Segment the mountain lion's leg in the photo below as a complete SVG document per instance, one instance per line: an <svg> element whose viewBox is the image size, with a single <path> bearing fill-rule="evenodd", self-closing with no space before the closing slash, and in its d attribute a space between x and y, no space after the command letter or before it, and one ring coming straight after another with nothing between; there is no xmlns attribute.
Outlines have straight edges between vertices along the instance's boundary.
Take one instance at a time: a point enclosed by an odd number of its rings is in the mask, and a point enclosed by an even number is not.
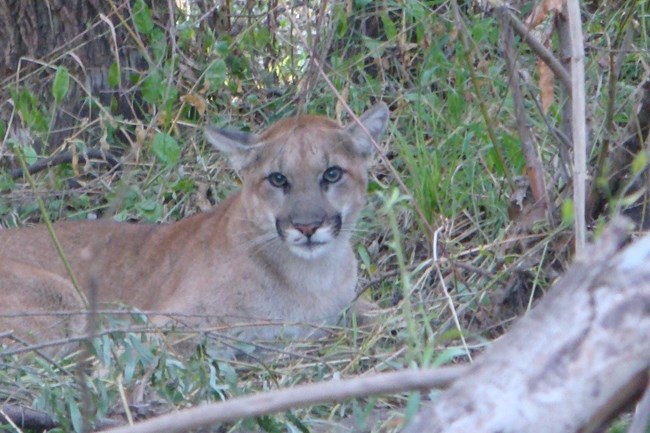
<svg viewBox="0 0 650 433"><path fill-rule="evenodd" d="M72 335L79 334L83 331L83 315L79 314L85 308L71 283L58 275L21 262L0 256L0 325L0 344L5 346L16 345L20 340L30 343L39 343L68 337Z"/></svg>

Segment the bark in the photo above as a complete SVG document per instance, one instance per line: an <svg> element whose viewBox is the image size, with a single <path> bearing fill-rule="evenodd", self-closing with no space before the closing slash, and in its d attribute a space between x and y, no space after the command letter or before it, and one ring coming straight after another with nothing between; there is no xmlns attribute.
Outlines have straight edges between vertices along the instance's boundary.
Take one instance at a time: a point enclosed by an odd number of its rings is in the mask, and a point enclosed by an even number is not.
<svg viewBox="0 0 650 433"><path fill-rule="evenodd" d="M533 311L519 321L508 334L494 344L474 365L471 372L457 382L428 407L423 408L406 431L410 433L421 432L563 432L593 432L641 394L647 382L647 372L650 365L650 283L650 236L643 237L618 254L614 254L625 235L629 220L618 219L600 241L579 258Z"/></svg>
<svg viewBox="0 0 650 433"><path fill-rule="evenodd" d="M51 81L54 67L65 65L79 81L71 80L68 94L57 112L45 147L53 149L86 125L81 118L94 118L97 114L86 100L89 93L103 105L108 106L114 97L115 113L128 118L138 117L141 107L133 103L135 91L131 89L114 89L107 84L109 66L118 59L125 77L131 72L145 70L147 65L137 47L130 38L126 26L120 22L130 17L130 0L113 1L95 0L83 0L72 2L64 0L7 0L0 3L0 64L0 82L6 85L12 80L14 82L4 88L28 88L46 107L51 101ZM6 122L8 113L0 113ZM100 15L107 17L101 20ZM129 82L126 77L123 82Z"/></svg>
<svg viewBox="0 0 650 433"><path fill-rule="evenodd" d="M4 424L8 424L9 420L17 427L23 429L35 429L42 430L51 429L59 426L58 421L48 414L43 412L15 405L7 404L0 405L0 426Z"/></svg>
<svg viewBox="0 0 650 433"><path fill-rule="evenodd" d="M584 68L585 58L584 44L580 11L580 6L578 0L567 0L566 7L568 17L571 47L571 73L572 91L571 96L572 118L573 167L573 198L574 216L575 248L576 252L580 252L585 248L587 231L585 210L586 204L587 158L588 149L587 145L586 106Z"/></svg>
<svg viewBox="0 0 650 433"><path fill-rule="evenodd" d="M75 2L68 2L64 0L52 0L45 2L38 0L9 0L0 4L0 37L4 42L0 47L0 75L3 79L11 76L17 70L21 57L28 57L34 59L45 59L58 51L60 54L75 46L74 52L88 68L102 67L111 61L110 39L100 37L107 29L94 25L100 13L110 15L110 2L99 0L90 0ZM86 31L89 24L92 26Z"/></svg>

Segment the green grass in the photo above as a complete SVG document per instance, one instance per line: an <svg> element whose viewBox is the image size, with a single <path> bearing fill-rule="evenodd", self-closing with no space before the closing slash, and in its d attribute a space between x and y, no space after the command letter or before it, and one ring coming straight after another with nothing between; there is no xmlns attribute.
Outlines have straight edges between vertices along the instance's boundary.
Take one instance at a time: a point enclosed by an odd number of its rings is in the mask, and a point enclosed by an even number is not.
<svg viewBox="0 0 650 433"><path fill-rule="evenodd" d="M122 221L171 222L206 209L238 188L238 181L221 156L211 152L200 131L206 122L258 131L276 120L301 111L346 117L343 102L359 114L377 99L391 105L391 125L372 168L369 201L355 238L360 260L360 287L384 310L373 328L338 327L320 341L290 342L284 351L263 360L224 360L201 345L190 351L177 351L157 332L113 332L94 341L92 375L84 378L89 397L83 398L74 356L52 363L32 353L0 357L0 401L9 400L50 412L61 419L63 431L79 430L84 406L92 408L97 420L148 417L177 408L303 383L380 371L463 362L477 355L546 289L567 262L566 228L541 224L523 231L507 215L513 180L523 175L524 165L508 87L506 66L499 49L499 22L488 14L466 9L463 17L471 45L463 47L449 2L408 0L402 4L389 2L377 21L371 21L371 7L332 5L332 19L317 28L318 8L308 9L309 16L281 14L276 36L268 29L262 5L258 17L241 21L238 33L220 34L206 31L196 16L177 15L178 41L172 46L157 22L150 20L146 7L129 26L150 67L138 74L112 67L109 82L138 87L148 107L141 119L127 119L117 114L115 98L105 106L92 98L86 102L99 114L91 122L80 118L66 148L78 151L103 145L119 151L123 163L118 171L101 164L63 164L33 175L36 187L9 176L10 145L18 146L30 164L54 151L23 143L6 133L10 120L1 118L0 222L6 228L43 221L35 200L42 197L49 219L109 218ZM349 418L353 424L371 420L375 431L399 431L401 417L411 411L420 396L402 394L323 405L217 427L213 431L319 431L313 425ZM589 13L585 28L593 49L587 67L594 140L602 138L608 96L599 86L607 76L597 63L609 40L620 40L622 15L636 11L639 29L648 29L647 2L623 2L621 9L603 7ZM41 71L49 74L45 93L28 78L6 82L0 92L12 101L13 121L38 140L47 140L65 92L65 74L55 60ZM619 139L648 59L647 31L639 31L633 39L638 49L624 58L616 101L615 133ZM526 106L549 181L558 172L557 144L530 98L534 92L535 58L523 45L518 47L522 67L529 75ZM335 88L331 88L308 61L310 49L326 59L325 72ZM557 101L548 118L556 125L559 120ZM467 64L473 65L477 87L473 84ZM79 72L69 69L71 87ZM563 186L554 185L559 202ZM495 134L495 143L488 133L488 124Z"/></svg>

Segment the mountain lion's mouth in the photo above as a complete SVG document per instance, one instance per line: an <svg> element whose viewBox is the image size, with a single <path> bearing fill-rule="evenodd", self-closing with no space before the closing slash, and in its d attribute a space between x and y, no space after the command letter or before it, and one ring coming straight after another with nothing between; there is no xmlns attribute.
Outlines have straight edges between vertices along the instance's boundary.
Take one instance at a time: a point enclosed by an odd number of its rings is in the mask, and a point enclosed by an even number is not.
<svg viewBox="0 0 650 433"><path fill-rule="evenodd" d="M302 242L298 243L289 243L289 250L296 255L303 258L308 259L313 259L318 257L327 250L327 248L332 242L319 241L315 241L311 239L306 239Z"/></svg>
<svg viewBox="0 0 650 433"><path fill-rule="evenodd" d="M308 249L314 249L318 248L327 244L329 242L319 241L315 241L311 239L308 239L302 244L297 245Z"/></svg>

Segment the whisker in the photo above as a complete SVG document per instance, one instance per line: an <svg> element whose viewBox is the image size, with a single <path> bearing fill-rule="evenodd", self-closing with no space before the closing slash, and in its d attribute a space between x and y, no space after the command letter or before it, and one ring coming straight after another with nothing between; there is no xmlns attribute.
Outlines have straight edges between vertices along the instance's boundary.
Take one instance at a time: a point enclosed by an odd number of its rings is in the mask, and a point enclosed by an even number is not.
<svg viewBox="0 0 650 433"><path fill-rule="evenodd" d="M268 234L260 236L248 242L248 247L251 254L256 254L269 247L277 243L279 246L278 240L279 242L280 238L276 233L272 234Z"/></svg>
<svg viewBox="0 0 650 433"><path fill-rule="evenodd" d="M252 248L256 248L272 240L277 236L269 234L263 234L248 240L238 245L238 249L239 248L243 250L247 250Z"/></svg>

